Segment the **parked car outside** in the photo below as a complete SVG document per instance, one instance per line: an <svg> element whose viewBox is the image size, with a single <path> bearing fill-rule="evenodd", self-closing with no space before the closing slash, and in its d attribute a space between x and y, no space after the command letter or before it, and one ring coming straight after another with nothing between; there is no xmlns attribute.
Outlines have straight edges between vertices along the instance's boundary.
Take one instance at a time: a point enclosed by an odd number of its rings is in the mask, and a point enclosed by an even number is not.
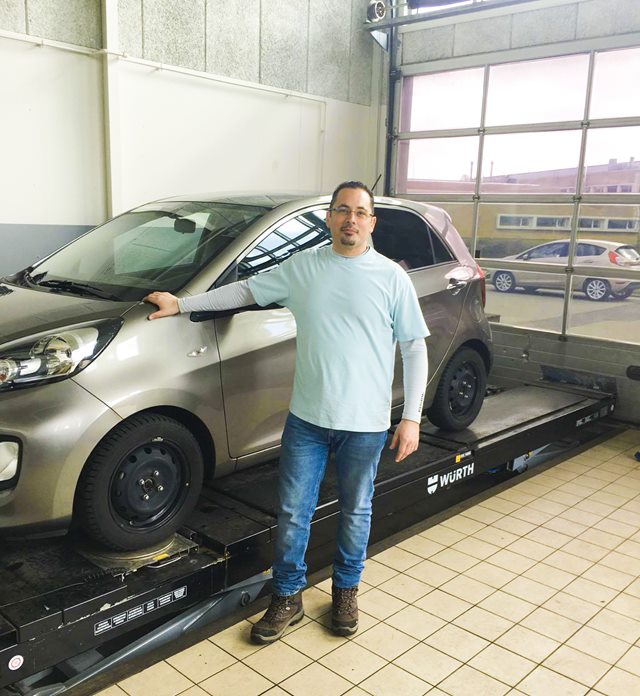
<svg viewBox="0 0 640 696"><path fill-rule="evenodd" d="M324 222L329 196L214 195L166 199L143 205L92 230L45 259L0 281L0 534L13 535L75 525L97 541L114 549L138 549L165 539L181 525L197 502L203 481L276 457L291 392L296 330L291 312L278 306L176 316L157 322L146 321L153 308L141 301L152 290L164 290L180 296L192 295L272 268L295 252L329 244L331 236ZM484 314L484 278L444 210L415 202L378 197L373 243L377 250L404 265L412 279L431 332L428 342L430 376L425 403L428 418L443 429L464 429L473 421L482 403L492 358L490 329ZM392 394L393 416L399 420L402 404L401 370L397 370Z"/></svg>
<svg viewBox="0 0 640 696"><path fill-rule="evenodd" d="M640 285L640 255L634 247L625 243L585 239L581 239L577 242L574 262L575 272L573 288L584 293L590 301L604 301L610 298L617 299L627 299ZM565 290L565 274L555 274L534 270L494 269L486 272L486 277L498 292L512 292L519 287L531 292L544 288ZM564 239L541 244L518 254L504 257L505 260L545 262L567 267L569 259L569 239ZM588 268L605 268L609 267L629 269L632 277L637 277L638 281L631 281L619 278L590 277Z"/></svg>

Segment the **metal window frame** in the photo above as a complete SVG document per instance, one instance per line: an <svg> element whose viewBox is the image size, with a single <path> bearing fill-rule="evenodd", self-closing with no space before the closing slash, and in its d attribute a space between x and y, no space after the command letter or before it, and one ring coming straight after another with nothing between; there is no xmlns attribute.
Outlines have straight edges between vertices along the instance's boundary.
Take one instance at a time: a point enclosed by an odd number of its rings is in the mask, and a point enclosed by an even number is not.
<svg viewBox="0 0 640 696"><path fill-rule="evenodd" d="M624 117L589 120L596 55L609 51L640 47L640 33L621 37L610 37L608 41L590 41L588 49L585 42L573 42L551 47L547 46L476 56L434 62L427 64L403 66L394 93L394 115L388 136L392 143L390 175L387 184L390 195L428 202L472 204L470 251L475 255L477 247L480 204L485 203L536 204L571 204L569 235L569 258L574 259L578 238L580 212L581 206L590 204L625 205L640 205L640 194L626 193L583 193L588 132L595 129L640 126L640 117ZM491 126L485 126L489 82L491 66L579 54L588 56L588 70L582 119L552 122ZM484 139L488 135L580 130L580 142L575 193L557 194L481 194ZM480 122L477 127L452 129L417 131L400 131L399 126L404 78L425 74L484 67ZM475 182L473 193L458 193L409 194L396 191L398 142L405 141L464 136L478 137L478 145ZM566 337L570 321L574 268L570 262L565 268L552 265L543 269L542 264L530 262L516 262L515 268L541 270L566 276L560 336ZM592 276L625 278L623 269L593 269ZM491 268L503 267L487 260L486 267Z"/></svg>

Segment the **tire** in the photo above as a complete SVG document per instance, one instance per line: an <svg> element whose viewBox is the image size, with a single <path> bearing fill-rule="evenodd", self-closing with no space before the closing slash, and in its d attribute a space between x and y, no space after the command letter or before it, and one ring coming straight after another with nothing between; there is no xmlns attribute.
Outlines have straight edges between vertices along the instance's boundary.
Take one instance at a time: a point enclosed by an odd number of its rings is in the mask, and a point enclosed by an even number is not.
<svg viewBox="0 0 640 696"><path fill-rule="evenodd" d="M202 487L204 468L203 456L196 439L188 429L176 420L158 414L146 413L131 417L114 428L95 448L83 469L76 492L74 524L93 540L109 548L121 551L131 551L155 545L171 536L181 526L196 504Z"/></svg>
<svg viewBox="0 0 640 696"><path fill-rule="evenodd" d="M494 274L493 280L493 284L496 290L500 292L513 292L515 289L515 279L512 273L505 271L499 271Z"/></svg>
<svg viewBox="0 0 640 696"><path fill-rule="evenodd" d="M599 278L588 278L583 285L583 290L589 300L596 301L606 301L610 293L610 284L607 280Z"/></svg>
<svg viewBox="0 0 640 696"><path fill-rule="evenodd" d="M429 420L435 425L443 430L456 431L463 430L469 426L476 417L481 407L485 395L487 374L485 363L479 354L471 348L463 347L454 354L445 368L440 379L433 402L426 412Z"/></svg>

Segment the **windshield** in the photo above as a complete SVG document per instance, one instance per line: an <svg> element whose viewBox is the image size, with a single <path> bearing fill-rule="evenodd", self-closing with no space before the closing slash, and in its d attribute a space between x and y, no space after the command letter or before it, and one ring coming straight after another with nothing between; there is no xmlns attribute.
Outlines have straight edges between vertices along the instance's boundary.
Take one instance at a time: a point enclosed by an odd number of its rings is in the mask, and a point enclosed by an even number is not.
<svg viewBox="0 0 640 696"><path fill-rule="evenodd" d="M33 268L27 279L35 285L70 292L88 292L87 285L113 299L126 300L138 300L152 290L162 290L174 293L180 289L268 209L263 207L222 203L178 202L161 202L146 205L124 214L96 228L59 251ZM72 282L59 283L59 279Z"/></svg>

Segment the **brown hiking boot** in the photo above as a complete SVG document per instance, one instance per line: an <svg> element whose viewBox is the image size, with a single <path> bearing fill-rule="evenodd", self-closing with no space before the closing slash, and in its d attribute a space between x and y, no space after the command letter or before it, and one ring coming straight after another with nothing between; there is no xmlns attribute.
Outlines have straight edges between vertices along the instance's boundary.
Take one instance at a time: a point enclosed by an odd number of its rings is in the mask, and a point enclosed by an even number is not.
<svg viewBox="0 0 640 696"><path fill-rule="evenodd" d="M343 589L332 586L332 632L337 635L344 636L354 635L358 628L358 613L357 598L358 586Z"/></svg>
<svg viewBox="0 0 640 696"><path fill-rule="evenodd" d="M288 626L298 623L305 616L302 601L302 590L293 595L281 596L273 594L271 598L271 602L265 614L251 629L251 639L254 643L267 644L278 640Z"/></svg>

